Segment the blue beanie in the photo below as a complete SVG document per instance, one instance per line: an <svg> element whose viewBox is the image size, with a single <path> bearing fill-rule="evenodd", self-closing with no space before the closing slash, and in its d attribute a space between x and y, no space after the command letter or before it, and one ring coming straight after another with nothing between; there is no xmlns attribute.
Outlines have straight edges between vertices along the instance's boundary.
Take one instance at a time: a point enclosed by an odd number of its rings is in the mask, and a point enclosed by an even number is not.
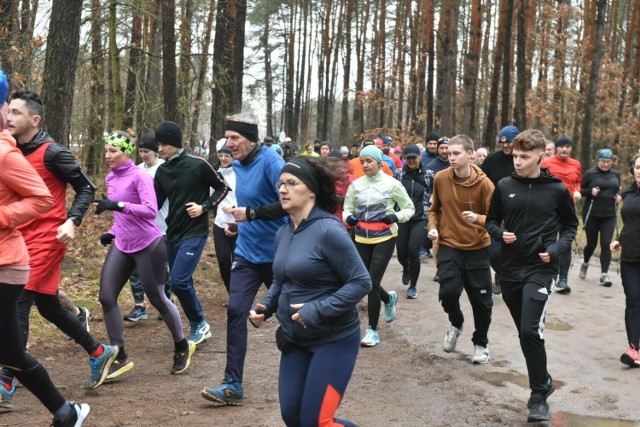
<svg viewBox="0 0 640 427"><path fill-rule="evenodd" d="M514 126L510 125L503 128L500 132L499 136L499 140L502 144L502 142L506 142L508 143L512 142L519 133L519 130Z"/></svg>
<svg viewBox="0 0 640 427"><path fill-rule="evenodd" d="M380 149L373 145L368 145L363 148L360 153L360 157L365 156L369 156L371 157L379 163L383 162L382 161L382 152Z"/></svg>
<svg viewBox="0 0 640 427"><path fill-rule="evenodd" d="M613 159L613 155L612 150L608 149L600 149L597 154L598 161L599 160L611 160Z"/></svg>
<svg viewBox="0 0 640 427"><path fill-rule="evenodd" d="M0 107L6 101L8 93L9 87L9 83L6 75L0 68Z"/></svg>

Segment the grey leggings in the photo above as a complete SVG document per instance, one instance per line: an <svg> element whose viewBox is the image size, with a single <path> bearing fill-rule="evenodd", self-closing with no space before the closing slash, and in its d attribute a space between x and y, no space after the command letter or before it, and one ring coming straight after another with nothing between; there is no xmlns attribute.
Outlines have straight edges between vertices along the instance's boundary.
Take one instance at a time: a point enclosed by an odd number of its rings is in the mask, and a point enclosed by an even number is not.
<svg viewBox="0 0 640 427"><path fill-rule="evenodd" d="M138 270L144 291L152 305L157 309L168 328L175 342L181 342L184 338L182 320L174 303L167 298L164 292L166 253L166 247L162 238L160 237L145 249L134 253L124 253L112 244L104 263L101 275L99 299L103 309L105 325L112 345L124 346L124 332L123 317L117 299L135 267Z"/></svg>

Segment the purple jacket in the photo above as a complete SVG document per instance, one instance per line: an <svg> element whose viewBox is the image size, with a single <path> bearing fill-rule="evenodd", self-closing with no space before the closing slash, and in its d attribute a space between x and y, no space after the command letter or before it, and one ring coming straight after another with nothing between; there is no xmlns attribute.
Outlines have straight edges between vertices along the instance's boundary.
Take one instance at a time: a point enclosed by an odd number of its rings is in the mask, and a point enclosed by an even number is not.
<svg viewBox="0 0 640 427"><path fill-rule="evenodd" d="M130 160L117 168L111 170L105 179L108 191L108 198L117 202L126 202L122 212L114 211L114 223L109 232L115 236L115 245L121 251L127 253L137 252L144 249L162 235L154 221L157 211L157 204L153 180L146 172L135 166L134 162Z"/></svg>

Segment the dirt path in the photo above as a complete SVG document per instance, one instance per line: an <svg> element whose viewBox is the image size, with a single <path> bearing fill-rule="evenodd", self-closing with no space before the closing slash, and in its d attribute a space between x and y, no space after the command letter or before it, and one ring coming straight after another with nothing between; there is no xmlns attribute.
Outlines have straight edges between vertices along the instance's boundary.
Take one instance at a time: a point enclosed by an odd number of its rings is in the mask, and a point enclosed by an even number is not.
<svg viewBox="0 0 640 427"><path fill-rule="evenodd" d="M448 326L445 315L437 301L437 284L431 281L435 271L432 260L424 260L417 300L405 300L399 264L393 257L382 286L399 293L398 318L391 325L381 322L379 347L361 350L355 372L339 412L341 416L363 426L525 426L528 392L525 366L512 321L501 298L494 298L493 322L490 331L490 364L474 366L468 361L473 349L471 341L471 310L463 294L463 308L467 321L456 352L448 354L441 350L441 342ZM221 284L204 282L198 288L215 335L196 352L190 372L183 376L169 376L172 347L167 330L152 314L147 321L126 327L127 351L137 367L118 382L102 386L94 393L85 392L82 387L88 377L88 363L81 349L60 335L31 347L32 351L46 367L67 398L90 403L92 410L86 426L281 426L276 385L279 357L273 337L275 321L258 330L250 328L249 350L245 373L246 406L242 407L216 407L198 395L201 387L221 382L225 361L225 315L222 305L224 298ZM548 312L546 338L550 371L559 387L549 401L554 418L552 426L640 426L640 412L637 395L640 369L627 369L617 359L625 349L624 298L616 265L612 267L614 286L608 289L597 285L597 260L592 259L588 280L583 282L577 278L577 261L571 271L570 284L574 290L569 296L554 295ZM0 414L0 426L45 426L51 420L44 408L23 388L15 394L16 411ZM95 305L92 329L102 340L106 336L98 309ZM210 257L205 269L214 268Z"/></svg>

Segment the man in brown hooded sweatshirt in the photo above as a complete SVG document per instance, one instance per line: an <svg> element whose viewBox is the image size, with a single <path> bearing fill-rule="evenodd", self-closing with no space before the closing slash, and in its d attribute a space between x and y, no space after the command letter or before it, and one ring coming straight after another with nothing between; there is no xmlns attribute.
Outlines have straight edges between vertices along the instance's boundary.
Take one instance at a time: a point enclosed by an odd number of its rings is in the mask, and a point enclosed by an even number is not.
<svg viewBox="0 0 640 427"><path fill-rule="evenodd" d="M473 141L465 135L457 135L449 140L449 159L451 167L435 174L432 205L429 210L428 237L439 242L438 263L438 272L440 283L439 298L444 310L448 315L451 326L443 341L443 349L448 352L454 351L465 320L459 303L463 288L467 293L473 310L475 329L472 339L475 348L471 362L476 363L487 363L490 357L488 346L488 330L491 322L492 308L491 276L489 253L490 238L485 228L485 222L494 188L493 182L469 159L475 151Z"/></svg>

